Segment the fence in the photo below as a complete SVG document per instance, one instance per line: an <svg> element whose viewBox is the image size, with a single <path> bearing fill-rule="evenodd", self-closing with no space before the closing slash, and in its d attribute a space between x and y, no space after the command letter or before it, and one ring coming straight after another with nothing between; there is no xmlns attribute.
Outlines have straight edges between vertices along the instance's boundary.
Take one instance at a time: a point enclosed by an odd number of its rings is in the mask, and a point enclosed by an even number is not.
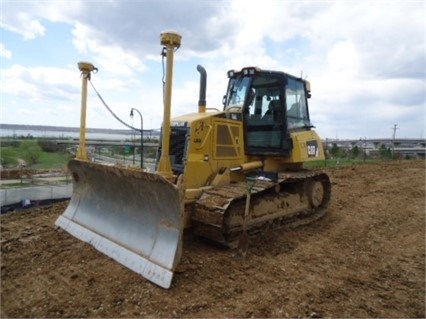
<svg viewBox="0 0 426 319"><path fill-rule="evenodd" d="M47 200L52 200L66 198L70 198L72 194L72 183L64 185L54 185L38 186L15 188L4 189L0 190L0 200L1 206L20 204L24 207L33 204L37 204L37 202Z"/></svg>

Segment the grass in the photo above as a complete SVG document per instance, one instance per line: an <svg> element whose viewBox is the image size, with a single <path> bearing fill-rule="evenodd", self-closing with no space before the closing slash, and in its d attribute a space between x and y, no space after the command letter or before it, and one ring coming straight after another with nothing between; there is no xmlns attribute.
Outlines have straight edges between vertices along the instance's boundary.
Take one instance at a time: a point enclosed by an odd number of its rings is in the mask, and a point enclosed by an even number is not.
<svg viewBox="0 0 426 319"><path fill-rule="evenodd" d="M37 158L36 162L31 165L27 162L27 168L40 169L62 168L66 165L69 160L69 155L63 152L46 152L41 149L37 144L36 139L31 141L25 141L25 144L19 142L15 145L11 145L5 146L0 147L0 152L2 163L6 167L18 167L18 159L25 159L28 152L32 152L37 154Z"/></svg>
<svg viewBox="0 0 426 319"><path fill-rule="evenodd" d="M328 167L332 167L342 165L352 165L356 164L371 163L379 161L377 160L373 160L369 159L365 161L361 159L352 159L343 158L339 159L327 159L325 162L324 160L318 161L306 162L304 165L305 168L309 168Z"/></svg>
<svg viewBox="0 0 426 319"><path fill-rule="evenodd" d="M59 169L65 167L70 158L68 154L61 152L45 152L40 149L38 152L38 157L36 163L28 167L36 169ZM306 162L304 165L305 168L310 168L331 167L343 165L350 165L377 162L377 159L368 159L365 161L362 159L355 159L342 158L338 159L330 159L319 161ZM9 163L13 164L9 166L17 166L17 160L20 158L24 159L26 150L22 143L17 143L16 145L10 146L2 146L0 149L0 154L3 161L3 158L7 157ZM29 143L32 146L37 145L37 140L33 140ZM145 156L146 158L149 150L145 149ZM107 152L106 156L111 156L111 152ZM27 145L27 150L28 148L28 141L26 141ZM155 155L155 151L153 153L149 155Z"/></svg>
<svg viewBox="0 0 426 319"><path fill-rule="evenodd" d="M39 169L61 168L65 166L69 160L69 155L64 153L52 153L42 152L36 164L32 165L32 168Z"/></svg>

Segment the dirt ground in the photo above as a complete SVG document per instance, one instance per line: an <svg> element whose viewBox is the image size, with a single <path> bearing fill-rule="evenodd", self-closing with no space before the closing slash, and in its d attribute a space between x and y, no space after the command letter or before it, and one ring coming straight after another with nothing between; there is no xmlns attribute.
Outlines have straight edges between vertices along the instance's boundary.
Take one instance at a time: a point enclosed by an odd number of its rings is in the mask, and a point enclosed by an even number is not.
<svg viewBox="0 0 426 319"><path fill-rule="evenodd" d="M67 203L35 208L25 211L9 213L1 216L1 317L273 317L371 317L404 318L425 317L425 161L402 161L333 168L327 169L332 181L332 201L326 217L307 226L285 231L276 230L262 236L251 238L245 264L236 255L236 251L221 248L186 234L182 260L174 277L171 289L165 290L151 283L59 229L55 229L54 221L64 210Z"/></svg>

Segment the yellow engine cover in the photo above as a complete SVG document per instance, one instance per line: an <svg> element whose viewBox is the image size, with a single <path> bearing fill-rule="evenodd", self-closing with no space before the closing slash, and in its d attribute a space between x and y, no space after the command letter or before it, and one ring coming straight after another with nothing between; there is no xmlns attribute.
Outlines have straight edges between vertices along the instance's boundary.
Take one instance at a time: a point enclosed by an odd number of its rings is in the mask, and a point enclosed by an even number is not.
<svg viewBox="0 0 426 319"><path fill-rule="evenodd" d="M324 160L325 158L323 147L321 140L316 132L312 130L308 131L294 132L290 134L293 142L293 147L291 155L285 162L298 163L303 163L313 161Z"/></svg>

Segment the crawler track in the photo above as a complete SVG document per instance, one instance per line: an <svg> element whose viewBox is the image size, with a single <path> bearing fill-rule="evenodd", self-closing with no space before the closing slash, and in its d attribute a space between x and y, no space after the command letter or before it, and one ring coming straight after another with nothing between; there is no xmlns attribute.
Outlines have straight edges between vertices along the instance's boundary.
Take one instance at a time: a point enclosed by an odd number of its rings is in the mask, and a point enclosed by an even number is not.
<svg viewBox="0 0 426 319"><path fill-rule="evenodd" d="M248 235L252 235L266 230L285 227L292 228L310 223L322 217L326 212L330 200L331 190L330 178L325 173L309 171L300 171L280 173L277 183L269 180L256 180L251 190L250 210L246 222ZM245 182L237 183L209 190L195 203L192 218L195 233L199 235L229 247L235 247L242 233L247 192L249 185Z"/></svg>

